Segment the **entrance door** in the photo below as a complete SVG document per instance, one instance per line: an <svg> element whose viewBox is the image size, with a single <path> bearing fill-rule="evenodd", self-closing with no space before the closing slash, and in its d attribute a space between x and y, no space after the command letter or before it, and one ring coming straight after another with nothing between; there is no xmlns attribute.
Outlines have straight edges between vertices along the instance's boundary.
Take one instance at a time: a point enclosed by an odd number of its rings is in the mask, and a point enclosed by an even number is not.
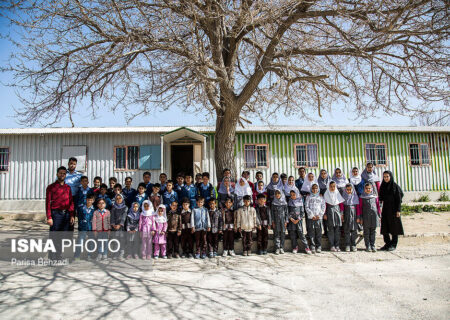
<svg viewBox="0 0 450 320"><path fill-rule="evenodd" d="M175 182L177 174L181 172L185 174L188 173L193 174L193 145L171 145L171 170L172 178Z"/></svg>

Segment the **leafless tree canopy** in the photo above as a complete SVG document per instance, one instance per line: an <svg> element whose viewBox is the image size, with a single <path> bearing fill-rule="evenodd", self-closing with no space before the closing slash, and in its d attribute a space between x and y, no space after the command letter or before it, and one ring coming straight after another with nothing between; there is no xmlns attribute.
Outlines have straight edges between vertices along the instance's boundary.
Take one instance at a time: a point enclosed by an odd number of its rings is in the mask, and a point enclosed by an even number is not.
<svg viewBox="0 0 450 320"><path fill-rule="evenodd" d="M74 112L82 99L91 100L94 114L101 104L114 108L139 107L127 113L129 117L147 113L154 107L167 108L174 104L197 110L206 108L215 116L233 110L233 116L258 115L264 118L275 111L308 115L331 107L340 98L360 114L367 115L380 108L389 113L412 113L428 111L421 102L443 101L441 111L447 112L448 88L448 22L446 1L403 0L391 1L275 1L200 1L77 0L29 1L13 0L3 4L6 14L16 26L11 35L18 48L11 60L10 67L16 77L14 85L33 94L19 111L21 121L28 124L39 122L50 124Z"/></svg>
<svg viewBox="0 0 450 320"><path fill-rule="evenodd" d="M51 124L74 112L82 101L91 101L93 115L106 104L113 110L122 107L129 118L146 114L154 108L168 108L175 104L191 111L206 110L216 119L216 139L222 142L223 152L216 153L216 166L218 171L232 162L236 124L256 116L267 119L278 113L295 114L307 118L312 114L330 108L341 99L355 115L370 116L376 111L416 115L434 111L448 113L448 1L418 0L307 0L248 0L244 1L182 0L62 0L32 1L10 0L3 2L3 10L15 26L11 35L18 48L11 60L10 68L16 77L14 84L22 92L24 88L33 95L18 112L21 122Z"/></svg>

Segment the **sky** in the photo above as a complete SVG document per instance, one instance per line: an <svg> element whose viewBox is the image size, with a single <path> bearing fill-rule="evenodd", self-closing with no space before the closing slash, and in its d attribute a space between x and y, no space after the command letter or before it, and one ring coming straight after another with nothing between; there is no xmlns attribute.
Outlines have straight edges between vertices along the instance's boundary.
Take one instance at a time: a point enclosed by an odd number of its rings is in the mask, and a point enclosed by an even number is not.
<svg viewBox="0 0 450 320"><path fill-rule="evenodd" d="M175 105L168 110L163 112L154 112L147 116L138 117L132 120L127 124L123 113L119 112L115 114L105 109L105 112L100 112L96 119L92 119L88 113L79 112L75 114L73 118L76 127L99 127L122 126L185 126L214 125L214 119L208 119L207 114L196 114L184 112ZM381 113L376 117L365 119L363 125L361 121L354 121L352 117L345 109L343 105L335 105L332 112L324 112L321 118L317 115L314 117L312 122L306 122L301 119L300 115L287 117L283 115L279 115L276 125L293 125L297 126L302 125L308 126L317 125L322 125L365 126L369 125L388 126L407 126L412 124L411 118L397 115L391 116ZM0 120L0 128L17 128L28 127L18 124L15 109L22 107L16 91L6 85L12 82L12 74L3 72L0 72L0 98L1 96L0 109L1 113ZM6 39L0 39L0 65L5 66L8 62L10 55L15 52L13 47ZM71 124L68 118L63 118L58 123L53 125L53 127L70 127ZM5 22L0 20L0 29L2 33L7 32L8 27ZM261 121L256 118L247 117L253 122L252 125L265 125ZM27 95L27 92L20 92L21 95ZM87 108L81 106L80 111Z"/></svg>

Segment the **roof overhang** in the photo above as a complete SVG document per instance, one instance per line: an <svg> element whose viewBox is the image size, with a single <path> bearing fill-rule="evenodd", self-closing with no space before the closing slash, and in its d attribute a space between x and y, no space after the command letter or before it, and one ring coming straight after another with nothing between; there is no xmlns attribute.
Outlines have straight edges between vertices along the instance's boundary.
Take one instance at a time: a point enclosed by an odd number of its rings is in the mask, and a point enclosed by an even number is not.
<svg viewBox="0 0 450 320"><path fill-rule="evenodd" d="M203 142L206 136L206 135L185 127L181 127L175 130L162 134L163 139L166 143L178 140L196 140L199 142Z"/></svg>

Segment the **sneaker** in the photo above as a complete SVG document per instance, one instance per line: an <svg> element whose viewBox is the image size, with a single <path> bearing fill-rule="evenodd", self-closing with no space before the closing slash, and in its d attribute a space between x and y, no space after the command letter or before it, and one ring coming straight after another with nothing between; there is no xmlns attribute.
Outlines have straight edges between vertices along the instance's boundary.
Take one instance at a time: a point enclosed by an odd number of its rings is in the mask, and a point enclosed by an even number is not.
<svg viewBox="0 0 450 320"><path fill-rule="evenodd" d="M350 246L346 246L345 248L345 252L350 252Z"/></svg>
<svg viewBox="0 0 450 320"><path fill-rule="evenodd" d="M336 252L336 248L335 247L331 247L330 250L332 252Z"/></svg>
<svg viewBox="0 0 450 320"><path fill-rule="evenodd" d="M214 253L212 252L209 253L209 258L213 258L214 257Z"/></svg>
<svg viewBox="0 0 450 320"><path fill-rule="evenodd" d="M229 253L230 256L235 256L235 254L234 250L230 250Z"/></svg>
<svg viewBox="0 0 450 320"><path fill-rule="evenodd" d="M258 253L258 255L262 255L265 253L261 250L259 250Z"/></svg>
<svg viewBox="0 0 450 320"><path fill-rule="evenodd" d="M131 255L127 255L126 258L127 259L131 259L133 257Z"/></svg>
<svg viewBox="0 0 450 320"><path fill-rule="evenodd" d="M102 258L103 261L108 261L108 257L105 253Z"/></svg>
<svg viewBox="0 0 450 320"><path fill-rule="evenodd" d="M102 255L97 255L96 260L97 261L101 261L102 259Z"/></svg>
<svg viewBox="0 0 450 320"><path fill-rule="evenodd" d="M352 246L351 249L352 252L357 252L357 247L356 246Z"/></svg>
<svg viewBox="0 0 450 320"><path fill-rule="evenodd" d="M370 248L372 249L372 252L377 252L377 249L374 247Z"/></svg>
<svg viewBox="0 0 450 320"><path fill-rule="evenodd" d="M284 254L284 252L285 254L284 249L281 248L280 250L280 254Z"/></svg>
<svg viewBox="0 0 450 320"><path fill-rule="evenodd" d="M161 258L163 259L167 259L169 258L165 255Z"/></svg>
<svg viewBox="0 0 450 320"><path fill-rule="evenodd" d="M321 253L321 247L319 247L316 249L316 253Z"/></svg>
<svg viewBox="0 0 450 320"><path fill-rule="evenodd" d="M147 255L144 259L144 256L143 259L150 260L151 260L151 255Z"/></svg>
<svg viewBox="0 0 450 320"><path fill-rule="evenodd" d="M88 255L87 257L87 261L91 261L92 259L91 255Z"/></svg>
<svg viewBox="0 0 450 320"><path fill-rule="evenodd" d="M168 259L172 259L172 255L170 253L167 257Z"/></svg>
<svg viewBox="0 0 450 320"><path fill-rule="evenodd" d="M160 258L158 256L154 256L154 259L157 260Z"/></svg>
<svg viewBox="0 0 450 320"><path fill-rule="evenodd" d="M194 256L191 252L188 256L188 258L194 258Z"/></svg>
<svg viewBox="0 0 450 320"><path fill-rule="evenodd" d="M253 253L249 250L248 252L247 250L247 256L251 256L252 254Z"/></svg>
<svg viewBox="0 0 450 320"><path fill-rule="evenodd" d="M200 254L195 254L195 257L193 258L198 259L200 258Z"/></svg>
<svg viewBox="0 0 450 320"><path fill-rule="evenodd" d="M380 248L379 250L384 251L388 251L389 247L386 243L385 245Z"/></svg>
<svg viewBox="0 0 450 320"><path fill-rule="evenodd" d="M139 255L137 254L135 254L134 257L134 259L139 259Z"/></svg>
<svg viewBox="0 0 450 320"><path fill-rule="evenodd" d="M275 251L275 255L279 255L280 253L280 249L276 249Z"/></svg>
<svg viewBox="0 0 450 320"><path fill-rule="evenodd" d="M312 253L311 249L307 248L305 250L306 254L311 255Z"/></svg>
<svg viewBox="0 0 450 320"><path fill-rule="evenodd" d="M367 252L371 252L371 248L367 247L366 247L365 251Z"/></svg>
<svg viewBox="0 0 450 320"><path fill-rule="evenodd" d="M217 252L213 252L213 257L217 257L218 253L217 255Z"/></svg>
<svg viewBox="0 0 450 320"><path fill-rule="evenodd" d="M224 250L222 254L223 257L226 257L228 255L228 251L226 250Z"/></svg>
<svg viewBox="0 0 450 320"><path fill-rule="evenodd" d="M201 259L205 259L207 257L206 254L207 253L203 253L201 256Z"/></svg>
<svg viewBox="0 0 450 320"><path fill-rule="evenodd" d="M340 252L341 251L339 247L335 247L336 252Z"/></svg>
<svg viewBox="0 0 450 320"><path fill-rule="evenodd" d="M122 255L119 255L119 259L118 257L119 261L124 261L125 260L124 255L120 254Z"/></svg>
<svg viewBox="0 0 450 320"><path fill-rule="evenodd" d="M387 250L391 252L396 250L396 247L392 246L390 246Z"/></svg>
<svg viewBox="0 0 450 320"><path fill-rule="evenodd" d="M175 258L177 259L180 258L180 257L179 253L176 253L174 257Z"/></svg>
<svg viewBox="0 0 450 320"><path fill-rule="evenodd" d="M263 255L267 255L268 252L265 250L263 251Z"/></svg>
<svg viewBox="0 0 450 320"><path fill-rule="evenodd" d="M297 254L298 250L297 248L294 248L292 251L293 254Z"/></svg>

